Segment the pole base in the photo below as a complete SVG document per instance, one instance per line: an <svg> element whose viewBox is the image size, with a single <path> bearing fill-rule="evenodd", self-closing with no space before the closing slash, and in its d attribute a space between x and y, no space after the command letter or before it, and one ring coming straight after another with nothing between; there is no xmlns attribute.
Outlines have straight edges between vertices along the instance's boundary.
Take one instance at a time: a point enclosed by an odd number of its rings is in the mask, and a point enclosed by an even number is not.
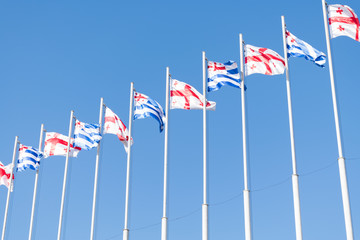
<svg viewBox="0 0 360 240"><path fill-rule="evenodd" d="M129 238L129 229L124 229L123 232L123 240L128 240Z"/></svg>

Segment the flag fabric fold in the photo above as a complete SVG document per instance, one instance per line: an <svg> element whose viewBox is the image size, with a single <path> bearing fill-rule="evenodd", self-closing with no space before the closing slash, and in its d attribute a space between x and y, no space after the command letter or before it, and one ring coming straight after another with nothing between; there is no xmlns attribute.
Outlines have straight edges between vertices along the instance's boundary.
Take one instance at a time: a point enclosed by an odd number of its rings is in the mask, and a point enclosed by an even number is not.
<svg viewBox="0 0 360 240"><path fill-rule="evenodd" d="M331 39L340 36L347 36L359 42L359 35L360 25L359 20L357 16L353 10L349 6L343 5L336 4L332 5L328 5L328 13Z"/></svg>
<svg viewBox="0 0 360 240"><path fill-rule="evenodd" d="M8 188L10 187L10 183L11 183L10 179L12 167L13 167L12 164L9 164L5 166L0 161L0 185L4 185ZM14 175L13 173L12 179L14 179Z"/></svg>
<svg viewBox="0 0 360 240"><path fill-rule="evenodd" d="M170 96L170 108L173 109L185 109L189 110L194 109L202 109L204 105L203 100L203 95L198 92L195 88L190 85L180 81L173 79L171 79ZM206 109L209 110L215 110L216 106L216 103L212 101L207 101L206 105Z"/></svg>
<svg viewBox="0 0 360 240"><path fill-rule="evenodd" d="M135 102L134 119L141 119L149 117L151 117L158 121L160 126L160 132L162 132L164 128L164 126L166 119L164 111L160 104L154 100L143 94L136 92L135 91L134 98Z"/></svg>
<svg viewBox="0 0 360 240"><path fill-rule="evenodd" d="M54 132L47 132L46 135L45 139L44 156L46 158L50 156L66 156L67 152L67 148L69 139L68 137L58 133ZM70 145L69 156L72 157L77 157L78 154L81 149L80 147L74 147L73 144L74 140L72 137L70 140Z"/></svg>
<svg viewBox="0 0 360 240"><path fill-rule="evenodd" d="M19 150L19 154L18 158L16 171L23 171L29 168L33 170L37 170L38 169L40 165L40 161L43 156L43 153L42 153L37 149L30 146L26 146L22 144L20 144Z"/></svg>
<svg viewBox="0 0 360 240"><path fill-rule="evenodd" d="M90 124L82 122L78 120L76 120L74 134L74 145L75 147L79 147L84 150L89 150L93 148L97 147L102 137L100 132L100 128L99 124Z"/></svg>
<svg viewBox="0 0 360 240"><path fill-rule="evenodd" d="M285 69L285 60L279 54L274 51L270 49L257 47L251 45L245 44L245 75L247 76L252 74L257 73L268 75L272 75L283 74Z"/></svg>
<svg viewBox="0 0 360 240"><path fill-rule="evenodd" d="M115 134L124 145L125 150L128 151L129 145L129 134L128 130L125 125L113 111L107 107L106 106L105 114L105 118L103 134ZM131 139L131 146L133 143L133 139Z"/></svg>
<svg viewBox="0 0 360 240"><path fill-rule="evenodd" d="M302 40L298 38L286 30L286 37L287 49L288 57L304 57L305 59L315 63L317 65L321 67L324 67L326 60L326 55L322 52L321 52Z"/></svg>
<svg viewBox="0 0 360 240"><path fill-rule="evenodd" d="M221 88L222 86L227 85L234 87L239 88L241 87L240 82L240 76L238 68L236 62L229 60L231 61L229 61L225 63L221 63L210 61L208 61L208 92L215 91Z"/></svg>

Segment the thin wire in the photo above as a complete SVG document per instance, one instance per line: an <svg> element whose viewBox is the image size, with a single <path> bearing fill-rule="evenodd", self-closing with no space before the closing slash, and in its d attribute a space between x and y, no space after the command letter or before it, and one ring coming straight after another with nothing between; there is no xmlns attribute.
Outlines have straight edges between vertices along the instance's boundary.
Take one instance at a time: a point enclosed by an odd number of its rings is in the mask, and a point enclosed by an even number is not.
<svg viewBox="0 0 360 240"><path fill-rule="evenodd" d="M291 179L291 176L288 177L274 184L268 185L264 187L257 189L251 191L253 192L257 192L266 190L283 184L287 182ZM299 175L303 177L306 176L314 174L324 170L330 167L335 164L336 164L337 160L323 167L306 173L300 174ZM190 212L184 215L177 217L178 218L169 219L169 222L174 222L179 220L190 216L195 214L196 213L201 211L201 208L197 208L197 209ZM213 206L219 206L227 203L237 198L241 197L243 194L242 192L230 198L223 201L212 204L210 205ZM156 223L151 224L141 227L137 228L131 231L138 231L154 227L160 225L161 225L161 221ZM104 239L106 240L111 240L122 235L123 234L116 234L109 238ZM353 158L347 158L347 160L359 160L360 158L360 157L357 157Z"/></svg>

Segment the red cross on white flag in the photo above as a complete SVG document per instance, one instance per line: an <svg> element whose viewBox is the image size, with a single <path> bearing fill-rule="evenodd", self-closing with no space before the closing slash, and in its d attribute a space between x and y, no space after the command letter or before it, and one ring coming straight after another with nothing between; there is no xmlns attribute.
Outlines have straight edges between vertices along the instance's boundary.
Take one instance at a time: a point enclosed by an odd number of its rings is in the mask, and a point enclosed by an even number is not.
<svg viewBox="0 0 360 240"><path fill-rule="evenodd" d="M44 153L44 157L47 158L47 157L56 155L59 156L66 156L67 152L68 140L69 142L68 137L58 133L54 132L47 132L46 135L45 140ZM75 147L74 149L73 144L74 140L75 139L71 138L69 156L72 157L77 157L78 153L81 149L80 147Z"/></svg>
<svg viewBox="0 0 360 240"><path fill-rule="evenodd" d="M270 49L265 48L261 48L250 45L245 45L245 72L246 76L256 73L271 75L283 74L285 69L285 62L283 58L279 54L274 51Z"/></svg>
<svg viewBox="0 0 360 240"><path fill-rule="evenodd" d="M347 36L357 41L359 41L359 31L360 27L359 20L357 16L353 10L348 6L344 5L334 4L336 5L329 5L328 8L328 13L330 29L331 38L334 38L340 36Z"/></svg>
<svg viewBox="0 0 360 240"><path fill-rule="evenodd" d="M9 188L10 184L10 178L12 166L12 164L5 166L0 162L0 185L4 185ZM14 173L13 175L13 180L14 178Z"/></svg>
<svg viewBox="0 0 360 240"><path fill-rule="evenodd" d="M103 133L106 134L113 134L117 135L119 139L124 145L125 150L128 151L128 145L129 135L128 130L125 125L113 111L107 107L106 106L105 116L104 129ZM131 144L133 144L133 139L131 139Z"/></svg>
<svg viewBox="0 0 360 240"><path fill-rule="evenodd" d="M186 110L195 109L203 109L203 95L199 93L196 89L189 85L183 82L173 79L171 80L170 99L170 108L173 109L188 109ZM215 110L216 106L216 103L212 101L207 101L206 109L209 110Z"/></svg>

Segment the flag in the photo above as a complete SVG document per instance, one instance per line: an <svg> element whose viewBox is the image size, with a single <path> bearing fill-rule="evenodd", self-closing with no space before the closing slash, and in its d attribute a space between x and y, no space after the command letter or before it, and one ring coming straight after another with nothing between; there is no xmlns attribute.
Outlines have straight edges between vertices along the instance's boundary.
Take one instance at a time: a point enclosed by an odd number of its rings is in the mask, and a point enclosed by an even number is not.
<svg viewBox="0 0 360 240"><path fill-rule="evenodd" d="M12 164L9 164L6 166L3 165L1 161L0 163L0 185L4 185L9 188L11 180L10 182L11 171L12 169ZM14 180L14 173L12 177Z"/></svg>
<svg viewBox="0 0 360 240"><path fill-rule="evenodd" d="M321 52L314 48L312 46L298 38L286 30L286 35L287 51L288 57L292 56L293 57L303 57L307 60L314 62L314 63L319 66L323 68L326 61L326 55L322 52Z"/></svg>
<svg viewBox="0 0 360 240"><path fill-rule="evenodd" d="M43 156L43 154L39 150L29 146L27 146L20 144L19 150L19 154L17 163L17 167L16 171L23 171L28 168L29 168L33 170L37 170L40 165L40 160Z"/></svg>
<svg viewBox="0 0 360 240"><path fill-rule="evenodd" d="M143 94L141 94L137 92L135 92L134 98L135 102L134 119L140 119L148 117L152 117L158 121L160 125L160 132L162 131L164 127L164 123L166 120L164 111L160 104L154 100Z"/></svg>
<svg viewBox="0 0 360 240"><path fill-rule="evenodd" d="M45 139L44 156L46 158L50 156L56 156L54 155L62 156L66 156L67 152L68 141L69 141L68 137L58 133L54 132L47 132L46 135ZM75 139L71 138L70 143L70 147L69 156L72 157L77 157L78 153L81 149L80 147L74 147L73 144L74 140Z"/></svg>
<svg viewBox="0 0 360 240"><path fill-rule="evenodd" d="M238 88L240 88L240 76L238 68L236 62L230 60L230 61L227 62L222 64L222 63L215 62L209 61L208 64L208 92L214 91L220 89L223 85L227 85L232 86Z"/></svg>
<svg viewBox="0 0 360 240"><path fill-rule="evenodd" d="M271 75L283 74L285 69L285 62L283 58L279 54L274 51L270 49L265 48L261 48L250 45L245 45L245 72L246 76L256 73Z"/></svg>
<svg viewBox="0 0 360 240"><path fill-rule="evenodd" d="M203 102L203 95L199 93L196 89L189 85L183 82L173 79L171 80L170 97L170 108L173 109L188 109L186 110L195 109L202 109L204 105ZM215 110L216 106L216 103L212 101L207 101L206 106L207 110Z"/></svg>
<svg viewBox="0 0 360 240"><path fill-rule="evenodd" d="M357 16L353 10L348 6L344 5L335 4L333 5L328 5L328 15L329 19L330 31L331 38L334 38L340 36L347 36L357 41L359 41L359 30L360 26L358 17Z"/></svg>
<svg viewBox="0 0 360 240"><path fill-rule="evenodd" d="M85 150L89 150L93 148L97 147L101 139L100 126L97 124L90 124L81 122L78 120L76 120L74 134L74 146Z"/></svg>
<svg viewBox="0 0 360 240"><path fill-rule="evenodd" d="M117 135L119 139L124 145L125 150L128 151L129 144L128 146L129 135L128 131L125 125L124 124L112 110L107 107L106 106L105 117L104 129L103 133L106 134L113 134ZM133 144L133 139L131 139L131 144Z"/></svg>

